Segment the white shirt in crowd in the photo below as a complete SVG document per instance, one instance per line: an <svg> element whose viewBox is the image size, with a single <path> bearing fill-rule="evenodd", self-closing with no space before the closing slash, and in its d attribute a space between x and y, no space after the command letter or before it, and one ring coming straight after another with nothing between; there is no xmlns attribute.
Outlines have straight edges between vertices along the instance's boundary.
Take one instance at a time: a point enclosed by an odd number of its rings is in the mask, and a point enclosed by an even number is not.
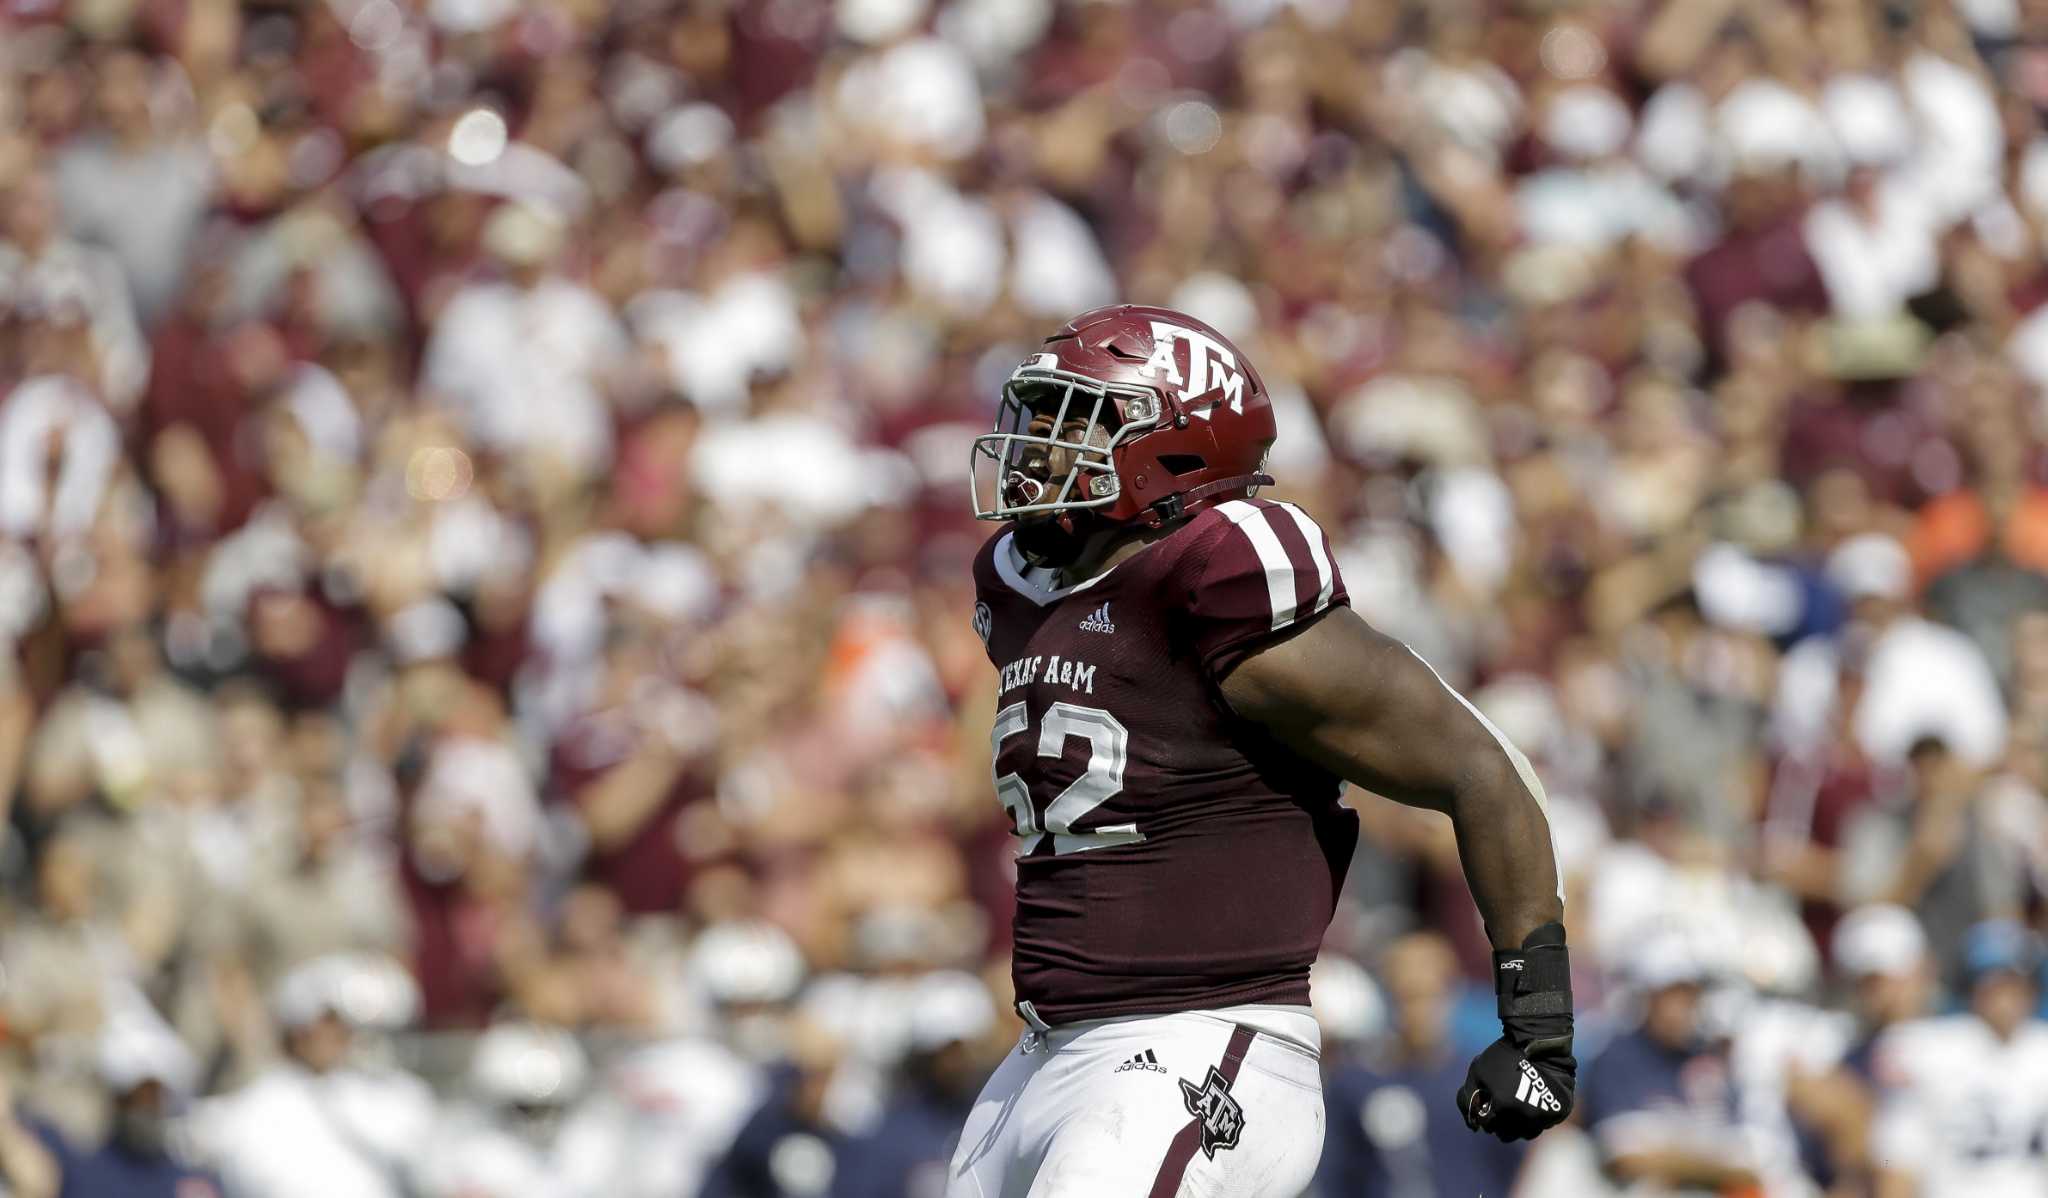
<svg viewBox="0 0 2048 1198"><path fill-rule="evenodd" d="M681 1037L645 1047L630 1054L614 1068L605 1086L590 1097L564 1133L563 1151L575 1162L592 1155L610 1164L611 1172L600 1192L615 1198L659 1198L696 1193L767 1091L762 1071L719 1041L706 1037Z"/></svg>
<svg viewBox="0 0 2048 1198"><path fill-rule="evenodd" d="M1916 1177L1922 1198L2018 1198L2048 1193L2048 1024L2030 1020L2008 1041L2000 1042L1987 1024L1970 1014L1916 1020L1890 1031L1878 1045L1873 1066L1883 1093L1871 1145L1881 1164Z"/></svg>
<svg viewBox="0 0 2048 1198"><path fill-rule="evenodd" d="M1821 1076L1834 1068L1850 1048L1856 1029L1853 1016L1794 1000L1771 997L1752 997L1743 1002L1734 1013L1728 1062L1736 1098L1736 1117L1759 1166L1767 1192L1777 1198L1794 1195L1819 1195L1819 1190L1805 1172L1798 1132L1788 1109L1788 1095L1795 1078Z"/></svg>
<svg viewBox="0 0 2048 1198"><path fill-rule="evenodd" d="M627 333L606 303L593 292L573 282L551 276L528 290L508 283L478 283L459 290L441 313L427 347L423 375L428 386L448 397L474 437L485 447L508 452L543 451L557 455L578 472L594 473L609 464L612 449L610 416L600 388L600 373L628 356Z"/></svg>
<svg viewBox="0 0 2048 1198"><path fill-rule="evenodd" d="M588 1105L563 1115L564 1124L549 1140L526 1137L513 1130L502 1115L481 1107L459 1106L438 1126L419 1170L418 1190L429 1198L582 1198L586 1195L628 1193L629 1179L613 1176L623 1155L617 1121L600 1108Z"/></svg>
<svg viewBox="0 0 2048 1198"><path fill-rule="evenodd" d="M756 375L785 372L795 366L806 340L796 296L786 280L765 271L735 275L704 294L665 289L642 292L626 305L626 316L643 343L660 348L675 386L700 410L713 415L743 414Z"/></svg>
<svg viewBox="0 0 2048 1198"><path fill-rule="evenodd" d="M120 434L111 416L86 388L68 376L44 375L21 382L0 404L0 536L72 538L89 531L119 463L121 452ZM46 456L53 440L58 444L56 467L50 470Z"/></svg>
<svg viewBox="0 0 2048 1198"><path fill-rule="evenodd" d="M2004 749L2008 720L1994 674L1974 642L1958 630L1906 615L1887 626L1872 647L1865 665L1864 690L1850 721L1859 746L1877 762L1900 763L1917 739L1938 735L1963 759L1978 766L1992 763ZM1816 636L1802 641L1786 654L1780 673L1774 722L1779 738L1789 746L1809 745L1824 734L1839 693L1838 652L1834 642Z"/></svg>
<svg viewBox="0 0 2048 1198"><path fill-rule="evenodd" d="M193 1137L200 1156L219 1170L230 1191L243 1198L403 1198L412 1185L411 1174L429 1142L436 1122L435 1100L426 1084L410 1074L343 1069L317 1075L295 1064L279 1064L236 1091L201 1103L192 1116Z"/></svg>
<svg viewBox="0 0 2048 1198"><path fill-rule="evenodd" d="M1910 298L1932 289L1940 278L1936 216L1917 190L1899 181L1879 181L1869 211L1860 211L1845 199L1829 199L1814 206L1803 223L1805 241L1828 291L1833 312L1847 318L1882 318L1899 313Z"/></svg>
<svg viewBox="0 0 2048 1198"><path fill-rule="evenodd" d="M839 78L835 99L842 118L875 136L925 148L943 159L956 160L969 156L982 144L986 129L981 91L971 60L960 49L937 37L916 37L854 61Z"/></svg>
<svg viewBox="0 0 2048 1198"><path fill-rule="evenodd" d="M76 304L85 314L99 368L101 386L112 406L125 412L136 404L148 380L151 352L135 312L135 306L119 260L105 250L61 236L52 240L35 259L14 246L0 241L0 293L67 300Z"/></svg>

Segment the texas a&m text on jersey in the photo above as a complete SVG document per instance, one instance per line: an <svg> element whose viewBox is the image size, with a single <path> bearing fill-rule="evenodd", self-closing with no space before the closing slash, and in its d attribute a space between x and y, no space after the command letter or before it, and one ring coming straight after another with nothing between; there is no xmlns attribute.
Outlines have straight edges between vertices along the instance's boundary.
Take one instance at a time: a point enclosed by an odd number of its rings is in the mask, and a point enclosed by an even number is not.
<svg viewBox="0 0 2048 1198"><path fill-rule="evenodd" d="M1498 955L1503 1038L1477 1060L1457 1101L1467 1123L1507 1139L1532 1135L1569 1114L1573 1070L1568 970L1540 787L1524 758L1417 658L1351 614L1330 541L1300 506L1259 496L1276 427L1265 387L1247 359L1220 332L1178 311L1121 305L1077 316L1015 370L1004 388L996 428L974 442L972 480L977 516L1007 522L976 555L974 625L998 674L991 781L1017 838L1013 974L1019 1013L1031 1028L976 1101L949 1169L947 1194L981 1198L1198 1193L1292 1196L1305 1188L1321 1151L1324 1114L1308 979L1356 847L1359 820L1340 800L1346 780L1451 814Z"/></svg>

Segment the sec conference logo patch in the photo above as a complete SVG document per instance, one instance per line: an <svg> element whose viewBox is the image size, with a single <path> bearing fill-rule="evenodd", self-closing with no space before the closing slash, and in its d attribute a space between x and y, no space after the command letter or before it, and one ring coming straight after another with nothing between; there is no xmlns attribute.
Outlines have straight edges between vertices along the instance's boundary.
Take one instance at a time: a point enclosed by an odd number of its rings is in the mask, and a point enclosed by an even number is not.
<svg viewBox="0 0 2048 1198"><path fill-rule="evenodd" d="M974 609L972 621L973 627L986 647L992 635L992 611L986 602L977 602Z"/></svg>
<svg viewBox="0 0 2048 1198"><path fill-rule="evenodd" d="M1227 1150L1238 1146L1244 1124L1244 1116L1240 1103L1229 1093L1230 1083L1215 1066L1210 1066L1202 1086L1198 1087L1184 1078L1179 1083L1187 1110L1198 1122L1200 1133L1200 1147L1207 1158L1212 1159L1219 1150Z"/></svg>

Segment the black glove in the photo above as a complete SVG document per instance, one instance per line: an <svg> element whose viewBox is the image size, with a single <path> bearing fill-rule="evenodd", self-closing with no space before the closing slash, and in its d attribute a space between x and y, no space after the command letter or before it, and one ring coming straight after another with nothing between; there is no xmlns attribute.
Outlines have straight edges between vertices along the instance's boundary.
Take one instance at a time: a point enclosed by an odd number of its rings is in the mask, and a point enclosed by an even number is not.
<svg viewBox="0 0 2048 1198"><path fill-rule="evenodd" d="M1563 1121L1573 1109L1577 1063L1572 1054L1572 1009L1568 957L1561 925L1549 922L1529 934L1519 952L1495 952L1496 1000L1505 1034L1475 1058L1456 1100L1469 1129L1489 1132L1502 1141L1526 1140Z"/></svg>

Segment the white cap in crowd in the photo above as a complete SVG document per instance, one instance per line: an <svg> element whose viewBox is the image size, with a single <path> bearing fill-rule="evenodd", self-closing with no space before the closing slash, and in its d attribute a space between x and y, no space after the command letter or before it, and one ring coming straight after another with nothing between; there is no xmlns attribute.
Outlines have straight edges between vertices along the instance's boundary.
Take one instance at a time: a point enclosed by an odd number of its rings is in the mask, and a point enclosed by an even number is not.
<svg viewBox="0 0 2048 1198"><path fill-rule="evenodd" d="M1584 83L1562 89L1551 97L1542 124L1542 138L1553 148L1576 160L1588 161L1606 158L1624 150L1633 131L1634 118L1627 104L1606 88Z"/></svg>
<svg viewBox="0 0 2048 1198"><path fill-rule="evenodd" d="M929 7L926 0L841 0L835 7L836 26L849 40L866 45L876 45L892 41L914 31L923 20Z"/></svg>
<svg viewBox="0 0 2048 1198"><path fill-rule="evenodd" d="M1912 576L1911 560L1904 546L1896 539L1883 533L1871 532L1848 538L1829 555L1826 565L1826 575L1852 599L1875 597L1894 600L1903 599L1909 593Z"/></svg>
<svg viewBox="0 0 2048 1198"><path fill-rule="evenodd" d="M577 1040L564 1030L523 1022L493 1024L478 1040L468 1070L469 1087L482 1101L505 1106L563 1106L574 1100L581 1092L589 1076L589 1060Z"/></svg>
<svg viewBox="0 0 2048 1198"><path fill-rule="evenodd" d="M141 1017L123 1013L108 1019L99 1036L96 1065L99 1076L113 1094L124 1094L149 1081L156 1081L174 1096L190 1095L198 1080L198 1063L180 1039L153 1013Z"/></svg>
<svg viewBox="0 0 2048 1198"><path fill-rule="evenodd" d="M942 970L926 975L918 981L910 999L910 1041L915 1050L930 1052L959 1042L978 1040L994 1025L996 1011L986 987L976 975L958 970Z"/></svg>
<svg viewBox="0 0 2048 1198"><path fill-rule="evenodd" d="M1647 993L1687 984L1700 985L1709 981L1713 972L1703 954L1682 934L1672 931L1657 931L1643 938L1626 965L1626 981L1637 991Z"/></svg>
<svg viewBox="0 0 2048 1198"><path fill-rule="evenodd" d="M1834 960L1843 973L1854 980L1876 975L1895 976L1910 973L1922 967L1927 955L1926 937L1918 919L1907 908L1887 903L1874 903L1857 908L1843 918L1834 931L1832 944Z"/></svg>
<svg viewBox="0 0 2048 1198"><path fill-rule="evenodd" d="M355 1028L393 1030L408 1026L418 1015L421 1001L417 986L404 965L383 953L330 953L303 963L288 971L278 982L272 994L272 1013L287 1030L304 1027L331 1013Z"/></svg>
<svg viewBox="0 0 2048 1198"><path fill-rule="evenodd" d="M1356 1043L1373 1039L1384 1033L1388 1024L1386 1000L1378 985L1363 967L1351 959L1325 952L1312 966L1310 974L1311 1007L1324 1036L1334 1042Z"/></svg>
<svg viewBox="0 0 2048 1198"><path fill-rule="evenodd" d="M791 1000L804 979L805 967L801 952L787 934L775 925L760 921L716 925L705 930L698 938L689 958L688 971L714 1002L721 1004L771 1003Z"/></svg>

